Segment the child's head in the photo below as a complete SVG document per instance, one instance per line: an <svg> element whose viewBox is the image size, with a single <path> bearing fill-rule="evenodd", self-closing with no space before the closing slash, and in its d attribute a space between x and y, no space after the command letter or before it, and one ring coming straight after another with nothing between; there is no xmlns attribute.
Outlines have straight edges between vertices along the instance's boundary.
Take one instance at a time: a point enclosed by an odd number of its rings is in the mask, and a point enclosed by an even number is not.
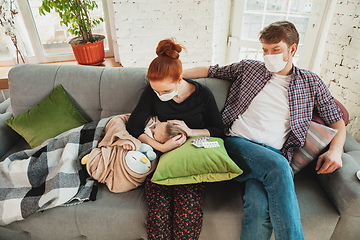
<svg viewBox="0 0 360 240"><path fill-rule="evenodd" d="M152 136L145 130L145 134L146 133L155 140L161 143L165 143L168 140L178 135L183 134L186 136L186 132L184 131L180 128L171 123L167 122L157 122L155 123L149 127L149 130Z"/></svg>

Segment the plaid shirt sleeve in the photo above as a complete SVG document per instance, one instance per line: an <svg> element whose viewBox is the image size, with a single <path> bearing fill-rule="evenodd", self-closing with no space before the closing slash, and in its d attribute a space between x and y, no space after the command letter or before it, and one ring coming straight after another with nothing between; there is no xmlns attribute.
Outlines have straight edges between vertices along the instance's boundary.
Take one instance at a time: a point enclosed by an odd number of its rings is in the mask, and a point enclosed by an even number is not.
<svg viewBox="0 0 360 240"><path fill-rule="evenodd" d="M229 65L223 66L221 66L221 67L217 64L213 66L210 66L208 74L208 77L212 78L216 78L220 79L227 80L234 82L240 75L242 71L243 66L242 66L241 62L237 62L239 63L234 63Z"/></svg>
<svg viewBox="0 0 360 240"><path fill-rule="evenodd" d="M294 109L296 109L293 122L292 129L297 131L292 131L282 150L287 158L291 161L294 149L299 148L304 144L307 131L310 124L312 114L315 107L318 110L319 116L324 120L326 124L331 124L339 121L342 117L342 113L339 107L336 105L330 92L320 77L315 74L305 70L301 70L295 67L294 74L302 79L290 94L296 94L298 95L297 99L302 99L303 92L307 92L309 96L303 99L304 101L294 101L295 105ZM298 103L302 102L302 104Z"/></svg>
<svg viewBox="0 0 360 240"><path fill-rule="evenodd" d="M234 120L247 109L253 99L261 90L265 86L267 81L271 79L271 73L266 70L264 63L256 60L248 60L242 60L242 61L225 66L219 67L219 65L212 66L209 68L208 77L223 79L233 82L227 99L222 114L225 130L226 131L228 130Z"/></svg>
<svg viewBox="0 0 360 240"><path fill-rule="evenodd" d="M317 96L315 100L315 107L318 111L319 115L324 121L327 125L334 123L340 120L341 120L343 114L342 113L339 107L335 104L334 99L330 92L321 79L318 83L317 94Z"/></svg>

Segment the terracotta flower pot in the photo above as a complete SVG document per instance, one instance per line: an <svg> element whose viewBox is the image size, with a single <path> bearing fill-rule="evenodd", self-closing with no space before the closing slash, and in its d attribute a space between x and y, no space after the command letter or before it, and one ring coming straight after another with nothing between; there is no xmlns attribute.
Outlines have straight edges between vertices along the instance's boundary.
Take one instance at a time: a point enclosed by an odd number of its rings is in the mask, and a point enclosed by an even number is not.
<svg viewBox="0 0 360 240"><path fill-rule="evenodd" d="M78 63L84 65L95 65L100 64L105 61L104 60L105 55L104 46L104 41L105 37L101 35L94 35L94 38L100 38L97 42L79 45L75 44L79 38L77 37L74 38L69 41L69 43L72 47L74 54L75 57Z"/></svg>

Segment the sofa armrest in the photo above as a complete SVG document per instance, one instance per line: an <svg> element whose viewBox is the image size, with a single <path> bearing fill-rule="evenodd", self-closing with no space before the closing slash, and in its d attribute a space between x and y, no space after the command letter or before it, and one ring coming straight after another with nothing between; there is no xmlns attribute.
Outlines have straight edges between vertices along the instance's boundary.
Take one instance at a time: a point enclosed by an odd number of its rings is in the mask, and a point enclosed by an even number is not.
<svg viewBox="0 0 360 240"><path fill-rule="evenodd" d="M12 117L12 112L6 112L2 114L0 114L0 159L14 146L16 142L18 142L21 137L18 133L15 132L12 128L8 126L5 122L6 119Z"/></svg>
<svg viewBox="0 0 360 240"><path fill-rule="evenodd" d="M10 98L7 99L1 103L0 104L0 114L2 114L6 112L8 112L8 110L10 107Z"/></svg>
<svg viewBox="0 0 360 240"><path fill-rule="evenodd" d="M344 151L342 155L343 167L330 174L317 175L318 180L323 189L327 194L334 205L341 215L349 215L353 217L357 217L360 223L360 181L356 176L356 172L360 170L360 146L354 138L347 132L346 141L344 147Z"/></svg>

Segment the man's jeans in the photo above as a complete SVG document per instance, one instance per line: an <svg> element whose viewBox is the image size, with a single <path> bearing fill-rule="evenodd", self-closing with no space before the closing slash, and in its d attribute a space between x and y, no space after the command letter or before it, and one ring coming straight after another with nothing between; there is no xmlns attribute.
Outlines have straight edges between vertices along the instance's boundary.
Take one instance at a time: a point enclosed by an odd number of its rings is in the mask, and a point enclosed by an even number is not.
<svg viewBox="0 0 360 240"><path fill-rule="evenodd" d="M295 191L293 180L293 173L287 159L283 156L282 152L271 147L238 137L227 137L225 140L225 147L232 160L245 172L234 180L241 182L245 182L244 207L245 215L242 229L241 240L261 240L270 239L273 228L276 240L283 240L304 239L301 225L299 208Z"/></svg>

